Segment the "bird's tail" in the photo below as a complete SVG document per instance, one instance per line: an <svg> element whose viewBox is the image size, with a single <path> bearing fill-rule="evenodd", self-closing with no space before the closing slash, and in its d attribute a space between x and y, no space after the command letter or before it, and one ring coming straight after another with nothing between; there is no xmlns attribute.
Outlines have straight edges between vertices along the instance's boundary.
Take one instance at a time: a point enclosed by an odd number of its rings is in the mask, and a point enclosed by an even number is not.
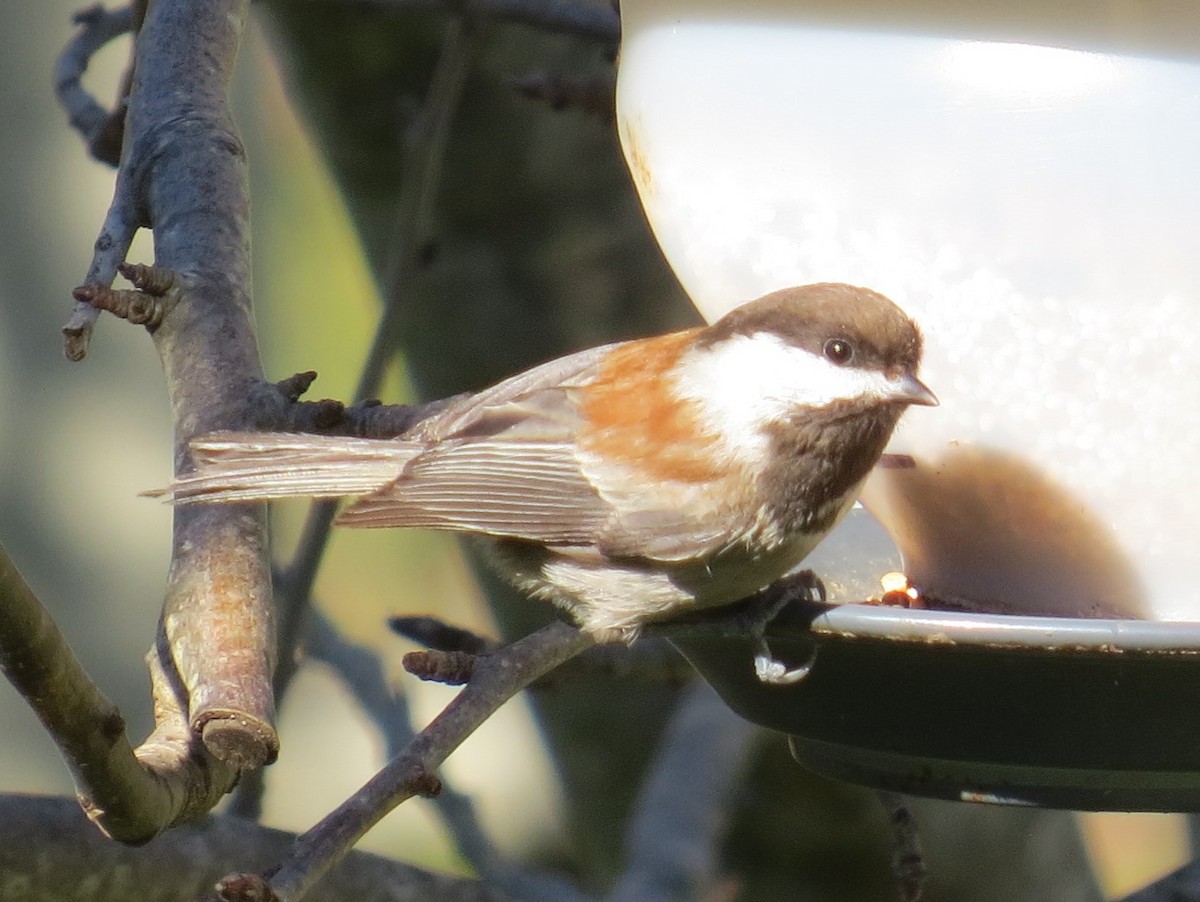
<svg viewBox="0 0 1200 902"><path fill-rule="evenodd" d="M208 435L191 442L196 471L179 476L168 488L146 493L179 504L206 502L246 502L295 497L334 497L367 495L397 478L406 463L422 450L420 445L407 442L318 435L227 432Z"/></svg>

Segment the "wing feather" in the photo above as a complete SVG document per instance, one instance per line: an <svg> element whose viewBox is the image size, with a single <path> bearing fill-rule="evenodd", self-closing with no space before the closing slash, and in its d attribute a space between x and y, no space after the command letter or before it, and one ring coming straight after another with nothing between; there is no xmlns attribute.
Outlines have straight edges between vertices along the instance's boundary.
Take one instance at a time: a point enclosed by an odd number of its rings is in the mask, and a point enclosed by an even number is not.
<svg viewBox="0 0 1200 902"><path fill-rule="evenodd" d="M467 531L567 546L592 544L613 513L581 470L576 450L579 416L572 390L590 381L610 345L586 350L537 366L475 395L466 396L416 426L405 438L427 443L427 450L414 459L397 479L347 508L338 519L341 525L367 527L405 526Z"/></svg>
<svg viewBox="0 0 1200 902"><path fill-rule="evenodd" d="M514 443L498 440L477 440L437 446L414 460L401 477L384 488L356 502L341 515L339 523L349 526L408 526L465 531L544 542L553 545L590 545L613 513L581 472L573 445L562 443Z"/></svg>
<svg viewBox="0 0 1200 902"><path fill-rule="evenodd" d="M577 413L571 398L571 390L586 385L594 376L604 355L615 346L610 344L577 352L534 367L475 394L462 396L437 413L416 425L406 438L433 443L457 437L494 435L507 430L518 430L523 437L535 438L539 429L544 429L559 438L577 426ZM540 436L546 441L551 436Z"/></svg>
<svg viewBox="0 0 1200 902"><path fill-rule="evenodd" d="M255 501L293 497L332 497L366 495L393 481L411 459L421 451L421 446L406 442L301 434L228 433L216 433L191 442L196 471L179 477L168 488L148 494L167 497L175 503Z"/></svg>

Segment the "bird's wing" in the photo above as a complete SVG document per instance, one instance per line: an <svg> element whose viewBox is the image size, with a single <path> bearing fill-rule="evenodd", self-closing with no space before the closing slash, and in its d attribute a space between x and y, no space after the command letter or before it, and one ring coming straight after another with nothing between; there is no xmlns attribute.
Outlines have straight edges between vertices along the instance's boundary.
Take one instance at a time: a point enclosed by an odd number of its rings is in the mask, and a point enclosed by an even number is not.
<svg viewBox="0 0 1200 902"><path fill-rule="evenodd" d="M574 410L565 406L569 392L586 384L595 377L602 359L614 346L610 344L584 350L541 364L477 393L459 396L433 415L415 425L405 438L432 444L456 437L495 435L524 421L527 434L533 435L540 429L547 429L553 434L573 440Z"/></svg>
<svg viewBox="0 0 1200 902"><path fill-rule="evenodd" d="M732 513L718 509L709 485L648 482L635 475L618 475L607 467L608 478L595 479L596 468L583 464L576 444L516 440L506 435L493 439L462 439L438 445L409 462L400 477L378 491L357 500L340 515L338 525L358 527L417 527L453 530L540 542L584 557L639 558L669 562L704 556L726 545L739 527Z"/></svg>
<svg viewBox="0 0 1200 902"><path fill-rule="evenodd" d="M349 507L339 518L340 525L366 527L421 527L464 531L531 540L556 545L589 545L612 512L583 474L577 457L576 438L581 422L574 391L593 379L602 358L611 346L589 349L537 366L477 394L460 397L416 426L403 439L423 443L427 447L393 480Z"/></svg>
<svg viewBox="0 0 1200 902"><path fill-rule="evenodd" d="M710 520L690 515L682 509L661 504L655 507L633 510L612 520L599 538L598 549L609 558L634 557L663 562L680 562L704 558L730 545L737 535L736 524L730 517L718 514Z"/></svg>
<svg viewBox="0 0 1200 902"><path fill-rule="evenodd" d="M581 449L578 439L582 422L577 393L593 379L612 345L583 351L536 367L482 392L454 402L421 423L403 438L428 443L428 449L410 462L396 480L350 505L339 518L340 525L367 527L421 527L462 531L541 542L587 556L592 554L676 561L707 553L726 543L736 524L712 502L711 486L695 483L679 485L597 462Z"/></svg>
<svg viewBox="0 0 1200 902"><path fill-rule="evenodd" d="M469 438L441 443L414 459L398 478L380 490L357 501L339 516L339 525L366 527L389 526L447 529L542 542L550 545L583 546L591 544L613 512L582 474L573 444L509 439Z"/></svg>

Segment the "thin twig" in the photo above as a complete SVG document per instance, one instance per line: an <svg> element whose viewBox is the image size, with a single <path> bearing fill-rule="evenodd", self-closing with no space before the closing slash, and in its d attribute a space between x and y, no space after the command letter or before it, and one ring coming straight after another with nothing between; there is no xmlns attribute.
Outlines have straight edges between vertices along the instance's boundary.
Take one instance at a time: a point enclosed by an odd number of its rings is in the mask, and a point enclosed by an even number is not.
<svg viewBox="0 0 1200 902"><path fill-rule="evenodd" d="M665 639L644 636L632 646L613 644L595 646L582 653L530 686L530 690L543 690L588 677L601 676L616 680L672 685L683 685L695 676L695 671L683 656ZM396 616L389 619L391 628L405 638L438 652L456 652L479 656L500 647L496 641L448 624L433 616Z"/></svg>
<svg viewBox="0 0 1200 902"><path fill-rule="evenodd" d="M94 246L93 257L86 275L84 289L103 289L111 285L140 227L132 181L123 168L118 174L113 198ZM75 304L68 322L62 327L65 356L75 362L82 360L86 355L94 327L102 308L91 303L92 298L78 293L81 289L77 289Z"/></svg>
<svg viewBox="0 0 1200 902"><path fill-rule="evenodd" d="M919 902L923 893L927 875L918 830L907 800L902 794L877 789L876 794L885 810L893 833L892 871L897 883L901 902Z"/></svg>
<svg viewBox="0 0 1200 902"><path fill-rule="evenodd" d="M269 880L272 890L285 902L301 899L312 885L351 848L366 831L399 804L414 795L435 792L438 785L435 772L442 762L507 700L535 680L594 643L588 635L558 620L541 630L493 655L480 659L473 678L437 718L353 796L298 840L292 854Z"/></svg>
<svg viewBox="0 0 1200 902"><path fill-rule="evenodd" d="M401 753L415 736L407 700L389 685L379 658L374 652L347 640L320 610L315 607L308 640L308 657L328 664L343 680L383 735L389 758ZM479 820L472 799L443 782L441 792L432 800L462 856L482 878L523 900L539 898L562 900L569 899L569 889L558 878L532 873L505 860L488 837Z"/></svg>
<svg viewBox="0 0 1200 902"><path fill-rule="evenodd" d="M107 13L99 4L80 13L74 19L81 29L64 50L56 64L54 76L56 95L68 114L70 124L82 133L94 157L116 166L124 146L123 136L130 80L124 77L116 108L112 111L104 109L82 85L82 78L94 53L114 38L140 26L145 4L132 4L123 9ZM141 223L133 185L127 167L118 172L114 196L94 246L93 258L85 278L85 286L105 288L111 285ZM101 309L91 304L87 297L78 297L69 320L63 327L65 355L72 361L79 361L86 355L90 338Z"/></svg>
<svg viewBox="0 0 1200 902"><path fill-rule="evenodd" d="M73 21L81 28L60 54L54 69L54 85L57 98L66 111L70 125L84 137L94 157L113 166L117 165L121 144L121 125L125 109L125 94L128 88L128 79L123 79L123 85L114 110L105 109L83 86L82 81L93 56L110 41L135 29L138 17L133 5L109 12L98 4L75 14Z"/></svg>

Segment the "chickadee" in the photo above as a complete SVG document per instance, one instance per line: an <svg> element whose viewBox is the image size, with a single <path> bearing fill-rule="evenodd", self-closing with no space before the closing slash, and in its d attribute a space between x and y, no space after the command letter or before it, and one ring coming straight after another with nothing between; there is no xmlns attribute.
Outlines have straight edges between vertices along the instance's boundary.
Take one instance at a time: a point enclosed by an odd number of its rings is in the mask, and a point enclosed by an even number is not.
<svg viewBox="0 0 1200 902"><path fill-rule="evenodd" d="M645 623L741 600L771 584L797 565L848 511L907 405L937 405L936 397L916 376L923 342L916 326L897 306L877 292L842 284L816 284L774 292L737 308L712 325L589 349L537 366L479 393L457 398L395 440L290 434L220 433L192 442L197 468L164 491L175 503L242 502L298 496L354 498L336 522L351 527L425 527L479 535L491 539L492 561L521 591L561 607L599 641L632 641Z"/></svg>

